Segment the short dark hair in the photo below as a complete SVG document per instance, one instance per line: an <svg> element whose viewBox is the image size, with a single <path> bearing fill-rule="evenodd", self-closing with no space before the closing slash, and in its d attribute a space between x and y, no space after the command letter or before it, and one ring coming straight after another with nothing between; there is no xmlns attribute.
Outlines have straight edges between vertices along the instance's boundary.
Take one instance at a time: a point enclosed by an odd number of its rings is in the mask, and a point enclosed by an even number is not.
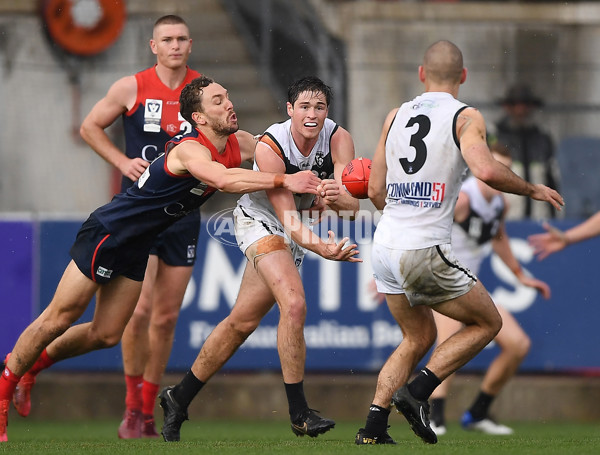
<svg viewBox="0 0 600 455"><path fill-rule="evenodd" d="M187 26L187 24L183 18L177 15L169 14L171 15L165 15L157 19L154 25L154 27L165 24L173 25L178 24L182 24Z"/></svg>
<svg viewBox="0 0 600 455"><path fill-rule="evenodd" d="M192 117L192 112L203 112L202 101L203 89L212 83L214 83L214 80L205 76L201 76L194 79L183 88L179 98L180 108L180 112L183 118L187 121L194 127L196 127L196 123Z"/></svg>
<svg viewBox="0 0 600 455"><path fill-rule="evenodd" d="M301 93L305 92L318 93L322 93L325 97L328 108L333 97L332 89L316 76L308 76L297 80L288 87L288 102L293 105Z"/></svg>

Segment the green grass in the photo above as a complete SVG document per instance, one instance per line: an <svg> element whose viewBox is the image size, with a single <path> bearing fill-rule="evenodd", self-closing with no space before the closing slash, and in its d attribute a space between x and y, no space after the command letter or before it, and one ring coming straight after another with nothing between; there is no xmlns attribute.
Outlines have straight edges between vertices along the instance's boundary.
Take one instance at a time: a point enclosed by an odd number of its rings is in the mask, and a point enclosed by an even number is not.
<svg viewBox="0 0 600 455"><path fill-rule="evenodd" d="M395 446L356 446L353 442L354 435L363 422L338 422L334 430L318 438L300 437L294 436L286 423L279 421L187 421L182 428L182 441L178 443L166 443L161 440L137 440L121 441L115 436L119 421L89 421L67 422L27 420L13 417L8 428L9 443L0 443L0 453L27 454L80 454L134 455L159 454L217 454L255 455L274 454L295 455L373 453L468 455L518 454L529 455L583 455L600 453L600 422L590 423L511 423L516 433L511 436L494 437L462 431L458 426L450 425L448 434L442 437L437 445L426 445L415 437L401 417L392 416L390 433L399 444Z"/></svg>

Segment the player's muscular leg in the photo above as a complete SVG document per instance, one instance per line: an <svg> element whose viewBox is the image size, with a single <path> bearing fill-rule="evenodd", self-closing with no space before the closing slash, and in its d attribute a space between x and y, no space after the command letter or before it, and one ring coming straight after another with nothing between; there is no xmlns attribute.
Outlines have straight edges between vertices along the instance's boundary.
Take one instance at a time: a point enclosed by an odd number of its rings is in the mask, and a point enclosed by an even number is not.
<svg viewBox="0 0 600 455"><path fill-rule="evenodd" d="M447 316L462 322L465 326L437 347L432 354L427 366L441 381L466 363L485 347L496 335L502 326L502 320L492 300L480 281L467 293L457 298L433 306L433 309Z"/></svg>
<svg viewBox="0 0 600 455"><path fill-rule="evenodd" d="M236 351L247 338L258 326L263 317L273 306L274 300L270 291L258 275L252 264L247 262L237 300L230 314L216 326L205 342L191 369L194 375L203 382L207 382L227 361Z"/></svg>
<svg viewBox="0 0 600 455"><path fill-rule="evenodd" d="M399 325L403 334L403 338L400 344L388 359L382 368L378 377L376 392L373 403L382 407L388 407L393 394L397 389L407 382L414 369L420 360L427 352L435 341L436 333L432 312L428 307L423 306L411 307L404 294L385 295L392 315Z"/></svg>
<svg viewBox="0 0 600 455"><path fill-rule="evenodd" d="M171 266L159 259L157 272L154 284L154 291L152 297L152 309L148 333L149 339L149 350L151 354L148 359L144 372L144 379L155 384L159 384L166 367L172 348L175 329L184 295L194 267L182 266Z"/></svg>
<svg viewBox="0 0 600 455"><path fill-rule="evenodd" d="M67 267L59 283L53 299L48 306L37 319L24 330L14 347L8 362L8 367L16 374L20 376L29 370L46 346L58 337L63 336L72 323L76 321L83 313L97 289L98 285L81 273L72 260ZM51 357L56 360L60 360L60 358Z"/></svg>
<svg viewBox="0 0 600 455"><path fill-rule="evenodd" d="M452 335L462 328L462 323L434 311L433 314L436 324L437 330L437 343L438 345L442 343ZM436 388L431 396L432 399L439 398L443 398L447 396L453 376L451 375Z"/></svg>
<svg viewBox="0 0 600 455"><path fill-rule="evenodd" d="M148 332L152 307L152 297L155 287L154 283L158 268L158 257L155 255L150 255L148 261L140 295L133 314L129 321L123 334L121 344L124 369L124 374L132 376L141 376L144 372L145 367L149 356L149 337Z"/></svg>
<svg viewBox="0 0 600 455"><path fill-rule="evenodd" d="M278 349L283 375L284 383L296 383L302 381L304 377L304 369L306 353L304 335L304 326L306 315L306 301L302 281L294 262L293 257L288 249L282 249L270 253L261 258L257 265L257 269L261 278L271 291L280 308L280 316L277 334Z"/></svg>
<svg viewBox="0 0 600 455"><path fill-rule="evenodd" d="M47 349L48 355L55 360L59 360L83 354L95 350L115 346L120 340L126 325L131 316L140 293L141 283L124 277L120 275L108 283L100 286L96 294L96 304L94 316L91 322L72 326L65 333L50 344Z"/></svg>
<svg viewBox="0 0 600 455"><path fill-rule="evenodd" d="M512 314L502 307L496 306L502 318L502 327L495 339L496 343L500 346L501 350L499 354L490 365L484 377L481 387L482 391L491 395L497 395L508 381L513 377L521 363L529 351L531 343L530 339L520 326Z"/></svg>

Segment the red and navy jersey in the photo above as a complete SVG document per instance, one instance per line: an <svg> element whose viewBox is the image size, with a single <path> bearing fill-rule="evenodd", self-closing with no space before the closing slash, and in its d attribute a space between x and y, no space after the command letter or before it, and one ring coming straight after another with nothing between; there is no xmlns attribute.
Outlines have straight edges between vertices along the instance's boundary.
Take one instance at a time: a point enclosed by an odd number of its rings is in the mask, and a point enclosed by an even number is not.
<svg viewBox="0 0 600 455"><path fill-rule="evenodd" d="M199 207L211 197L217 190L189 174L179 175L171 174L166 165L166 159L172 147L184 141L195 140L209 149L213 160L218 162L229 168L239 167L241 163L241 155L239 143L235 135L229 136L224 152L220 154L211 142L199 130L195 129L190 133L167 144L165 153L151 163L139 179L124 192L115 195L111 202L97 209L92 213L120 244L136 240L151 240L176 221Z"/></svg>
<svg viewBox="0 0 600 455"><path fill-rule="evenodd" d="M185 78L180 86L173 90L163 84L156 74L155 66L135 74L137 89L137 96L133 107L122 115L126 142L126 155L130 158L142 158L148 162L152 162L163 152L167 142L178 135L183 135L191 132L192 126L180 115L179 96L184 86L201 74L188 68ZM132 181L123 176L121 190L122 192L131 186Z"/></svg>

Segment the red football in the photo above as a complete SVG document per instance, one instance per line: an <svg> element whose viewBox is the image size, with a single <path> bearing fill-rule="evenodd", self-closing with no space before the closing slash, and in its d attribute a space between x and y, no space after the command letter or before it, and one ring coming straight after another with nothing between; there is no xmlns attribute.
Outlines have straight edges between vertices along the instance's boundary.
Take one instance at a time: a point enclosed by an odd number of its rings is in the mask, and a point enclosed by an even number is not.
<svg viewBox="0 0 600 455"><path fill-rule="evenodd" d="M348 193L354 197L360 199L364 199L368 198L368 185L372 163L370 159L360 157L352 160L347 164L342 174L342 184Z"/></svg>

